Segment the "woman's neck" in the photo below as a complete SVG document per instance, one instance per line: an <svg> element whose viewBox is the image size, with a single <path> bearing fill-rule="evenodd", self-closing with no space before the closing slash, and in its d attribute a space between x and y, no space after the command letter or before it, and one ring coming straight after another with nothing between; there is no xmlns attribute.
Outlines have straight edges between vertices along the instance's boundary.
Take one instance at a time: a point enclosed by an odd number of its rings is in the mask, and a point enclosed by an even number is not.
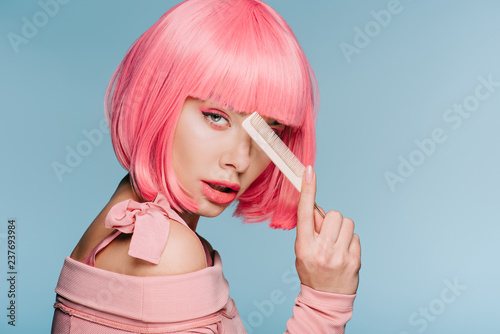
<svg viewBox="0 0 500 334"><path fill-rule="evenodd" d="M130 174L127 174L121 181L119 185L112 198L119 196L125 195L135 201L140 202L144 202L135 192L131 184L130 179ZM189 212L180 212L174 209L176 212L186 223L194 232L196 229L200 216L195 213Z"/></svg>
<svg viewBox="0 0 500 334"><path fill-rule="evenodd" d="M200 216L194 213L188 212L178 212L178 211L174 209L178 214L194 232L196 229L199 219Z"/></svg>

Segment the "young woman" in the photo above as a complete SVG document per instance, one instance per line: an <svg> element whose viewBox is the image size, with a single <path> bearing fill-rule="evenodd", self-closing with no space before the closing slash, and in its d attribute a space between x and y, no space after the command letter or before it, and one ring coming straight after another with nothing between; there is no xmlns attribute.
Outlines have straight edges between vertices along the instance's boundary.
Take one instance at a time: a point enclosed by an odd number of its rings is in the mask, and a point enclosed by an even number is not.
<svg viewBox="0 0 500 334"><path fill-rule="evenodd" d="M216 217L233 202L238 202L235 214L246 222L269 221L271 227L287 229L298 227L295 247L297 272L301 281L301 289L293 309L293 316L286 324L288 333L343 333L345 325L352 315L352 305L356 294L360 264L360 245L351 219L345 218L337 211L329 211L324 218L314 211L316 181L312 166L315 156L314 122L318 104L318 94L314 73L287 23L265 3L255 0L188 0L174 7L165 14L133 44L111 79L106 98L106 115L115 152L121 164L128 172L109 202L86 231L70 257L66 257L58 283L52 333L246 333L222 272L221 258L208 242L195 232L200 216ZM304 164L308 165L300 195L241 127L242 121L256 109Z"/></svg>

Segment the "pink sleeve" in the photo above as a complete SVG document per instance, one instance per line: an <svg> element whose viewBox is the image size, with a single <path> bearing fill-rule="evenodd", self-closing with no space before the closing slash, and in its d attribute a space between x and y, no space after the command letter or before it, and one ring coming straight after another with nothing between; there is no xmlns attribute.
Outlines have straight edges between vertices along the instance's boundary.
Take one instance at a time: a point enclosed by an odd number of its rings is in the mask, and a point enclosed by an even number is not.
<svg viewBox="0 0 500 334"><path fill-rule="evenodd" d="M315 290L308 286L301 284L301 290L295 301L295 305L293 308L293 315L287 322L287 330L285 334L311 333L320 334L343 334L345 329L345 325L351 318L353 311L353 304L356 294L349 295L326 292Z"/></svg>

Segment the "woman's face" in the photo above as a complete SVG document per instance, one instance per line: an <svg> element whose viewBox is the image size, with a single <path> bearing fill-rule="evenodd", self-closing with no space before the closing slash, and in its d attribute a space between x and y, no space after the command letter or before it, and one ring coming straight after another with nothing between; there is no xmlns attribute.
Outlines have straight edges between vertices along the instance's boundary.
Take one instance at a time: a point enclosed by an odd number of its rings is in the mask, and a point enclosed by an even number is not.
<svg viewBox="0 0 500 334"><path fill-rule="evenodd" d="M249 114L221 108L212 102L188 98L183 106L174 135L172 159L174 171L181 185L188 191L188 195L198 203L198 215L209 217L214 217L218 215L247 189L250 185L266 168L269 164L270 160L251 138L243 128L242 123ZM283 131L284 126L269 118L264 118L273 129L277 132Z"/></svg>

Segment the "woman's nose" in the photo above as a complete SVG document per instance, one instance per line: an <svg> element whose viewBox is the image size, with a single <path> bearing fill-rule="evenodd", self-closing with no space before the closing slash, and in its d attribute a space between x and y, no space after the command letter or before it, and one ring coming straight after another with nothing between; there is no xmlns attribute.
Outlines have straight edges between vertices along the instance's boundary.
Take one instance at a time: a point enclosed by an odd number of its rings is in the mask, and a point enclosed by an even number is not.
<svg viewBox="0 0 500 334"><path fill-rule="evenodd" d="M242 127L235 135L228 139L227 147L221 159L221 163L223 168L234 168L238 173L242 173L247 170L250 164L250 158L252 146L252 139L246 132Z"/></svg>

